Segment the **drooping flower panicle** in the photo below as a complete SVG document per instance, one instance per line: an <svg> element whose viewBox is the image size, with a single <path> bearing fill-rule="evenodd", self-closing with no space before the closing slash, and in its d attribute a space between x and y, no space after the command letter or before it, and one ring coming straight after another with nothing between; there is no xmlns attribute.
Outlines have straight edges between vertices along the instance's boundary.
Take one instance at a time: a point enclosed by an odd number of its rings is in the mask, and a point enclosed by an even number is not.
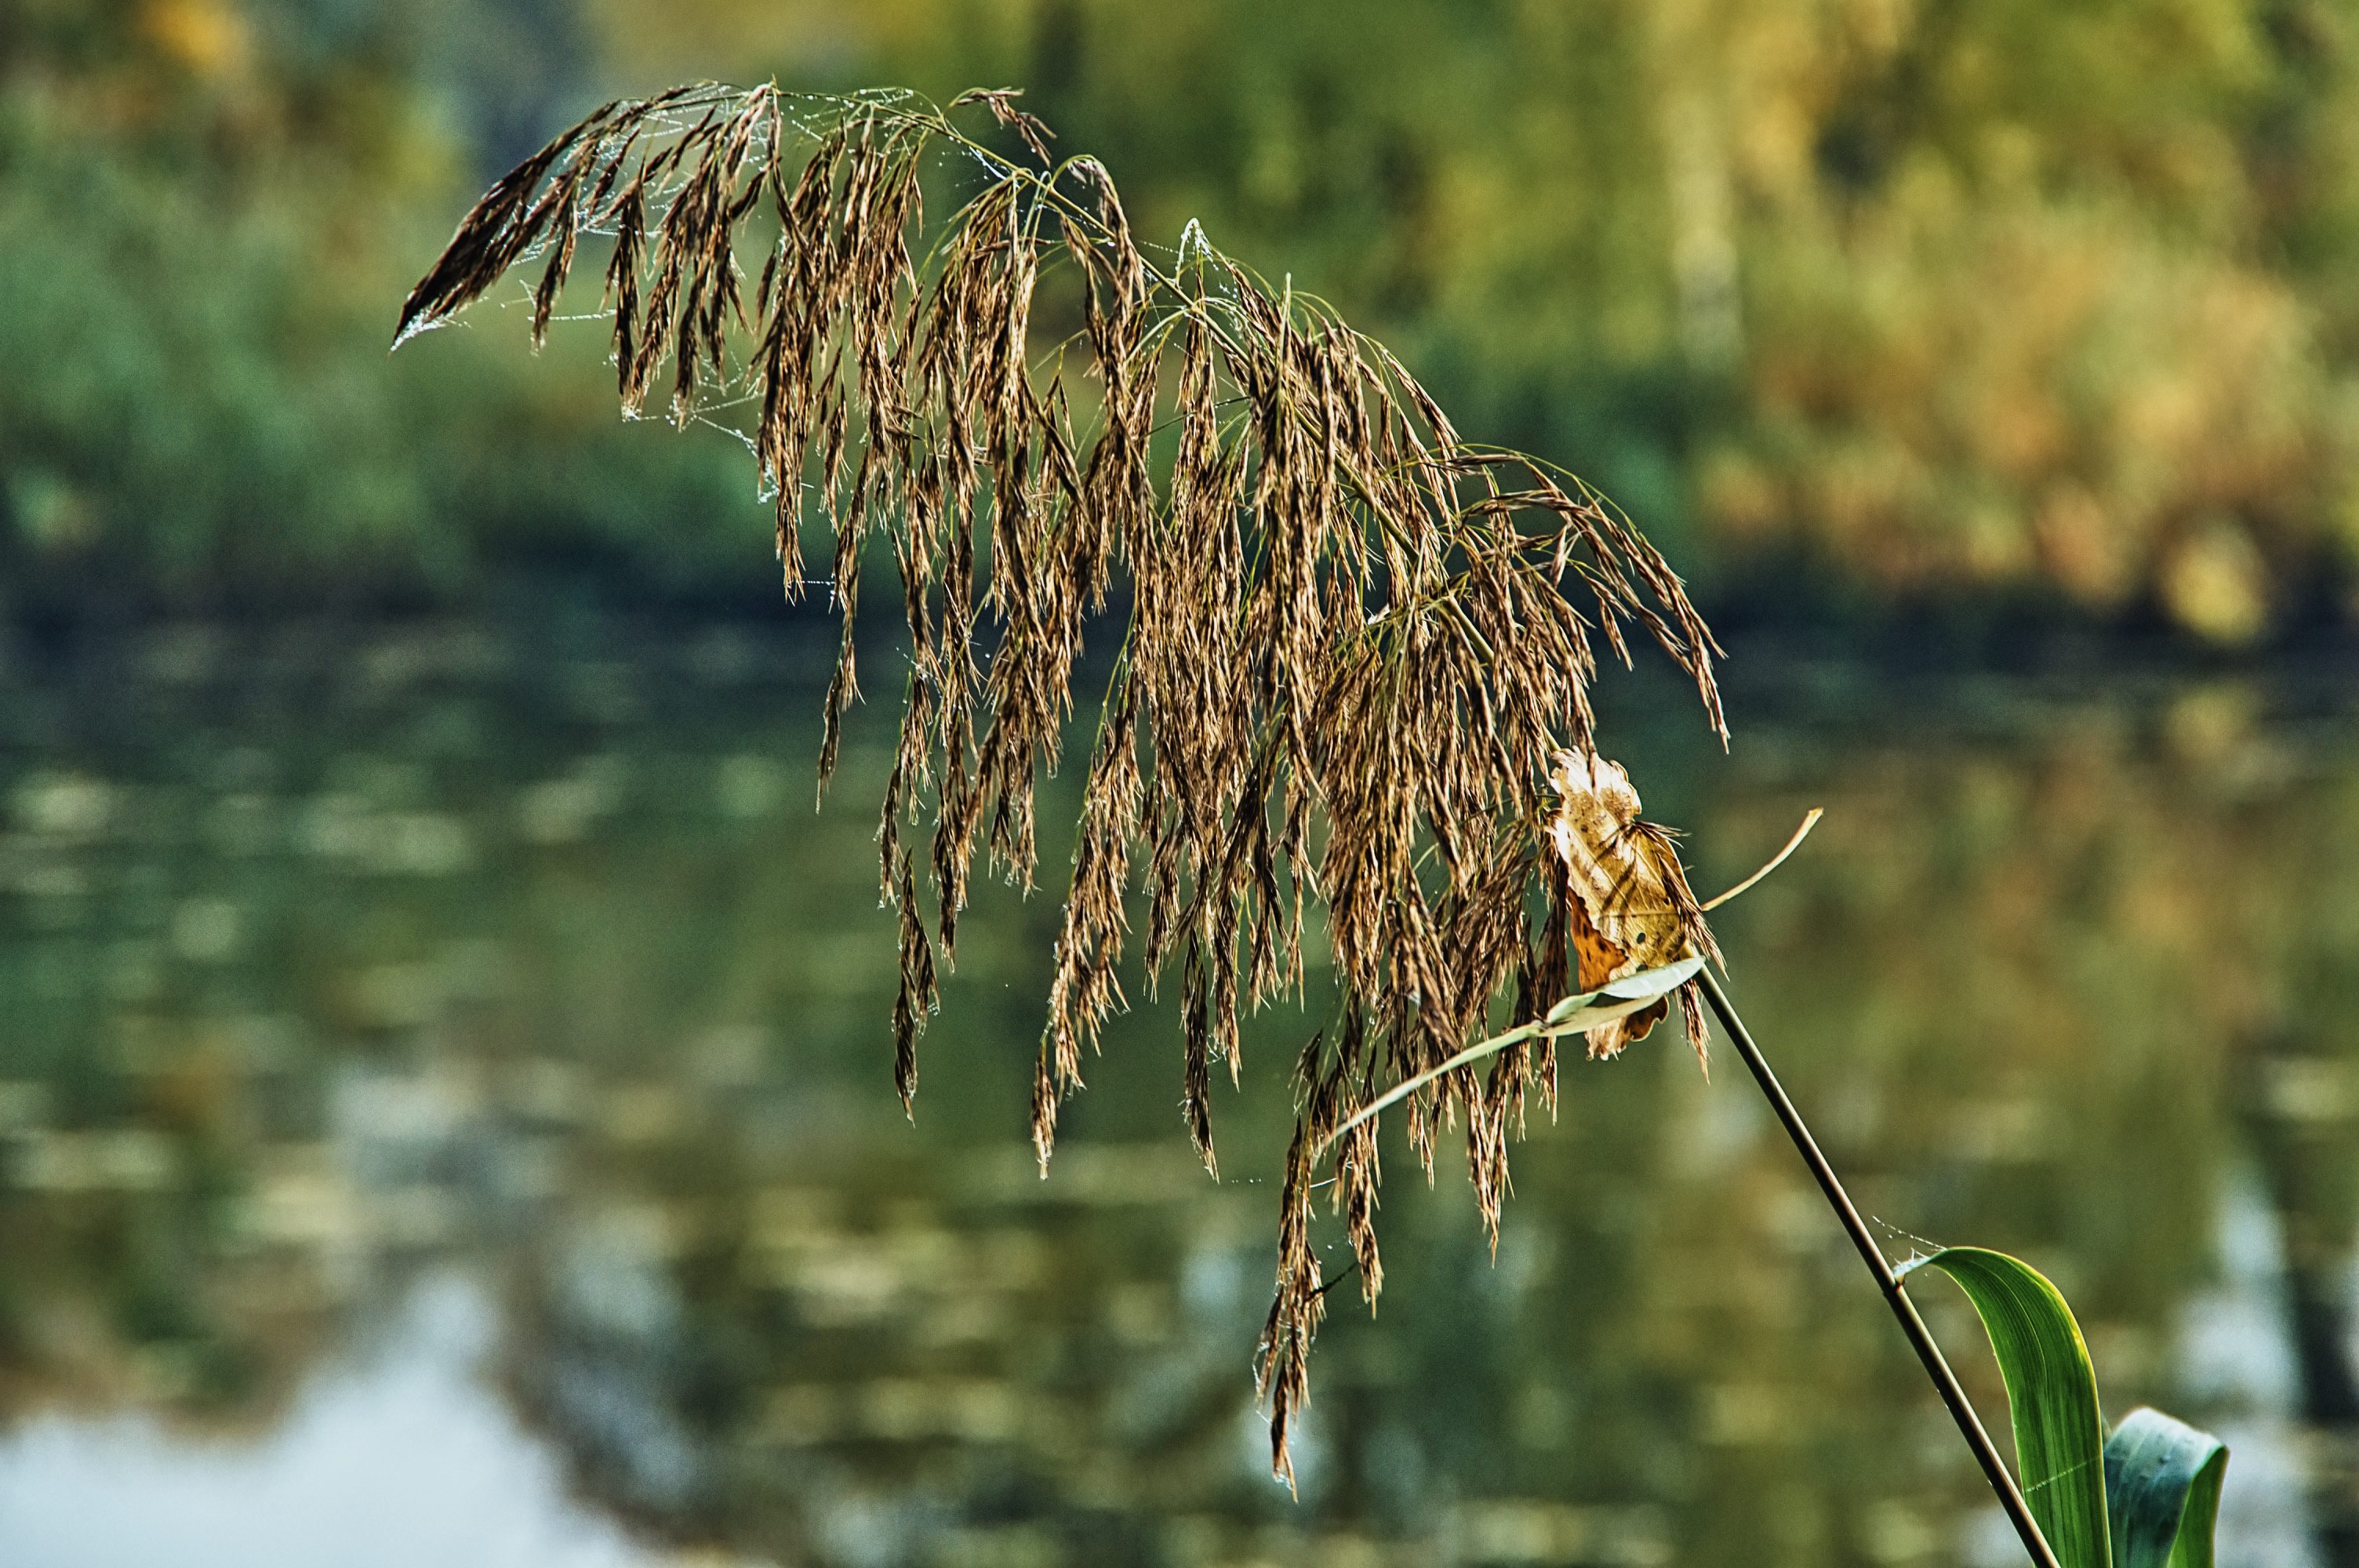
<svg viewBox="0 0 2359 1568"><path fill-rule="evenodd" d="M1626 778L1596 756L1587 687L1603 644L1627 663L1626 627L1640 627L1690 676L1716 732L1715 643L1667 562L1604 500L1549 462L1466 442L1400 361L1317 298L1269 284L1188 229L1170 253L1141 244L1102 165L1050 154L1050 135L1005 92L971 93L944 109L901 92L823 96L701 86L603 106L491 188L404 305L402 337L446 320L529 261L532 334L544 334L583 243L601 247L620 400L639 410L669 366L671 417L732 425L777 501L776 541L789 599L808 591L803 533L823 525L842 644L823 707L822 784L860 686L853 629L872 545L891 555L911 650L900 727L880 814L880 892L898 915L896 1079L906 1105L918 1088L918 1042L950 966L978 843L991 870L1029 887L1037 871L1034 782L1060 761L1088 634L1104 672L1035 1080L1031 1132L1045 1168L1062 1103L1125 993L1119 976L1135 939L1147 987L1178 979L1184 1124L1210 1170L1213 1069L1238 1074L1240 1012L1303 989L1307 914L1322 908L1335 994L1332 1020L1299 1056L1300 1114L1283 1185L1277 1290L1260 1360L1280 1475L1325 1290L1310 1230L1321 1162L1370 1303L1383 1281L1373 1227L1380 1170L1373 1122L1328 1137L1375 1095L1447 1060L1501 1016L1529 1022L1572 986L1710 946L1668 836L1639 820ZM1506 1149L1530 1088L1553 1097L1553 1040L1543 1036L1409 1097L1409 1147L1430 1171L1441 1127L1462 1114L1481 1212L1495 1236ZM1645 1012L1590 1038L1610 1054L1652 1023ZM964 191L938 223L925 211L946 179ZM1035 321L1043 314L1081 325L1055 341Z"/></svg>

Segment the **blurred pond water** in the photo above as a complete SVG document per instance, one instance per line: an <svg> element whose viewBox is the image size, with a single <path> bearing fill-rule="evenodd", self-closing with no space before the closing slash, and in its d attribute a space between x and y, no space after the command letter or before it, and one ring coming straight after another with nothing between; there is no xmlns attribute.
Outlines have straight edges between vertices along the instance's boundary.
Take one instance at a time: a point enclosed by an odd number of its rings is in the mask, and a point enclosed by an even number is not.
<svg viewBox="0 0 2359 1568"><path fill-rule="evenodd" d="M1392 1135L1382 1315L1339 1307L1320 1344L1299 1503L1271 1483L1248 1368L1268 1286L1288 1063L1312 1017L1266 1014L1249 1032L1245 1091L1221 1108L1223 1182L1204 1178L1179 1125L1176 1017L1147 1005L1119 1022L1041 1182L1024 1130L1056 898L983 892L931 1033L914 1129L890 1092L891 923L876 903L872 828L890 719L870 708L821 813L810 788L821 649L725 624L520 639L459 625L356 635L174 627L0 675L0 1563L998 1564L2000 1564L2016 1550L1904 1345L1733 1060L1708 1083L1669 1030L1611 1066L1567 1065L1560 1117L1533 1122L1495 1261L1456 1165L1429 1189ZM1606 731L1714 889L1751 868L1814 803L1831 814L1804 853L1721 917L1738 1000L1897 1254L1927 1237L2015 1249L2055 1275L2082 1312L2114 1416L2149 1400L2212 1425L2234 1442L2223 1561L2247 1568L2359 1565L2359 730L2333 687L2129 676L1901 683L1771 656L1734 687L1735 751L1723 760L1675 693L1625 678L1610 692ZM1928 1286L1929 1308L1994 1422L1999 1391L1962 1306Z"/></svg>

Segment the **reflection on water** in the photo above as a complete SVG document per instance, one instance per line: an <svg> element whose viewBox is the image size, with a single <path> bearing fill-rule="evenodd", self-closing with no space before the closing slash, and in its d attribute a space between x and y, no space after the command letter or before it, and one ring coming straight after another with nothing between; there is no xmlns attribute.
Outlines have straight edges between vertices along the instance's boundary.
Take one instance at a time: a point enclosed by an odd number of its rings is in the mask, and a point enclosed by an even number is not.
<svg viewBox="0 0 2359 1568"><path fill-rule="evenodd" d="M401 1568L535 1563L559 1568L651 1568L660 1558L631 1542L614 1524L568 1498L560 1464L474 1375L494 1323L491 1303L480 1290L446 1279L411 1301L388 1338L353 1365L324 1368L269 1432L246 1440L168 1433L148 1413L92 1418L47 1413L28 1419L7 1445L0 1473L0 1549L16 1568L102 1562L202 1568L328 1563Z"/></svg>
<svg viewBox="0 0 2359 1568"><path fill-rule="evenodd" d="M851 745L828 809L810 813L810 654L728 628L512 640L451 628L363 640L179 629L0 676L0 1561L998 1563L1973 1564L2014 1550L1911 1359L1750 1091L1665 1049L1567 1073L1561 1119L1534 1128L1494 1265L1454 1169L1429 1192L1397 1152L1383 1317L1339 1313L1321 1341L1299 1504L1269 1483L1247 1364L1265 1303L1294 1014L1260 1020L1212 1185L1179 1133L1174 1020L1148 1008L1113 1032L1047 1183L1034 1178L1023 1127L1053 901L988 895L927 1049L916 1129L889 1093L890 930L875 902L870 815L887 736ZM1836 671L1779 670L1780 701L1738 693L1735 756L1704 756L1634 699L1621 727L1658 813L1691 826L1705 884L1734 880L1812 803L1832 808L1810 849L1723 919L1740 1000L1897 1251L1919 1236L2008 1246L2049 1268L2081 1307L2114 1412L2157 1401L2232 1435L2230 1563L2359 1564L2353 1227L2359 1189L2359 755L2345 712L2288 689L2196 685L2071 694L1960 686L1862 704ZM1998 1394L1958 1303L1928 1302L1991 1411Z"/></svg>

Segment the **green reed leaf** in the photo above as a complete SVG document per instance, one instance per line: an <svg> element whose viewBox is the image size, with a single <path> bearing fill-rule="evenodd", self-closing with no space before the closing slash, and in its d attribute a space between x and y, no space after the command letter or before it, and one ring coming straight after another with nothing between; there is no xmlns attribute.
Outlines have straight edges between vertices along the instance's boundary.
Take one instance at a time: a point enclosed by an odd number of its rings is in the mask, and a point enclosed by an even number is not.
<svg viewBox="0 0 2359 1568"><path fill-rule="evenodd" d="M1647 999L1666 994L1692 979L1702 969L1705 960L1699 956L1604 982L1597 994L1608 998L1628 1000Z"/></svg>
<svg viewBox="0 0 2359 1568"><path fill-rule="evenodd" d="M2104 1469L2114 1568L2212 1568L2214 1530L2229 1449L2215 1437L2155 1410L2140 1408L2125 1418L2104 1446Z"/></svg>
<svg viewBox="0 0 2359 1568"><path fill-rule="evenodd" d="M2093 1370L2078 1325L2057 1287L2027 1264L2000 1252L1974 1248L1950 1248L1904 1267L1900 1273L1929 1266L1946 1273L1966 1292L1988 1334L2009 1399L2019 1479L2029 1510L2063 1568L2114 1568L2106 1498L2106 1454Z"/></svg>
<svg viewBox="0 0 2359 1568"><path fill-rule="evenodd" d="M1401 1082L1334 1128L1318 1147L1322 1151L1347 1132L1447 1074L1498 1053L1508 1046L1547 1035L1576 1033L1641 1011L1656 998L1669 993L1701 972L1704 959L1692 957L1607 982L1597 990L1564 998L1553 1005L1542 1020L1519 1026L1465 1048L1438 1065Z"/></svg>
<svg viewBox="0 0 2359 1568"><path fill-rule="evenodd" d="M1552 1006L1543 1020L1543 1024L1549 1028L1566 1024L1568 1021L1597 1000L1602 992L1593 991L1565 997Z"/></svg>

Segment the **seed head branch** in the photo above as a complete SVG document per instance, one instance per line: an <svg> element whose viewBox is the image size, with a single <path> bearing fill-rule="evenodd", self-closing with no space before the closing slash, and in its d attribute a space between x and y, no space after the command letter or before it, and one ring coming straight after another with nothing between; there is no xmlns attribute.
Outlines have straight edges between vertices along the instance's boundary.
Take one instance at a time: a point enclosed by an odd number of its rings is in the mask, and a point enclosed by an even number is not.
<svg viewBox="0 0 2359 1568"><path fill-rule="evenodd" d="M1216 1064L1238 1077L1241 1013L1304 990L1308 917L1323 914L1336 1015L1299 1058L1299 1118L1282 1189L1277 1286L1259 1362L1280 1475L1326 1293L1310 1234L1317 1187L1343 1219L1365 1301L1378 1292L1376 1127L1356 1112L1407 1082L1409 1147L1430 1176L1440 1128L1463 1119L1477 1203L1494 1235L1529 1091L1554 1104L1555 1035L1536 1030L1479 1068L1451 1060L1500 1020L1527 1025L1574 989L1713 948L1667 834L1639 820L1626 778L1597 754L1588 688L1603 646L1626 665L1634 625L1687 672L1723 740L1712 636L1669 564L1609 503L1554 464L1466 441L1405 364L1317 297L1268 280L1215 249L1191 222L1166 261L1139 243L1103 165L1051 152L1052 134L1006 90L971 92L943 107L902 92L830 96L702 85L601 107L491 187L403 305L398 339L443 323L528 263L532 339L544 338L580 250L599 248L620 405L635 415L661 384L668 416L736 429L753 452L789 600L806 591L805 535L824 532L842 642L823 703L822 788L862 685L853 634L870 556L889 551L910 647L900 725L878 825L880 892L899 922L895 1078L907 1106L980 847L987 870L1028 888L1038 873L1035 784L1061 759L1088 633L1115 648L1093 731L1035 1077L1031 1133L1045 1171L1062 1104L1126 996L1121 978L1133 939L1147 992L1178 969L1183 1120L1206 1168L1216 1170L1210 1085ZM1592 1054L1614 1053L1662 1015L1667 1000L1588 1032Z"/></svg>

